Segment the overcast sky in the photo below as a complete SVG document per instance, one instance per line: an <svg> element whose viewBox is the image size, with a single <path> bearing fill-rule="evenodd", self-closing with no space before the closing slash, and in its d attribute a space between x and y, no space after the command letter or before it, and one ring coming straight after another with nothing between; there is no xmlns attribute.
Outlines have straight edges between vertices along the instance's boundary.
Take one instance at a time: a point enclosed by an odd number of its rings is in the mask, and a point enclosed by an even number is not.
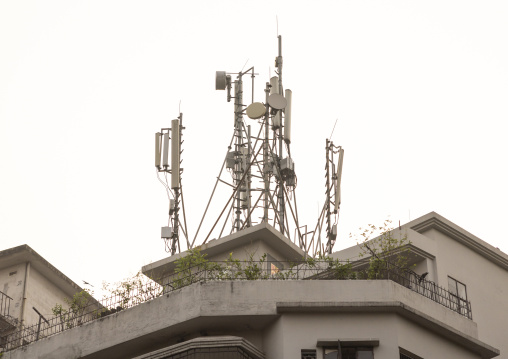
<svg viewBox="0 0 508 359"><path fill-rule="evenodd" d="M159 230L167 221L168 201L163 187L157 180L153 163L154 133L184 112L183 180L188 226L193 237L233 134L233 108L224 91L214 91L215 70L236 72L254 65L257 73L255 100L264 100L263 85L273 73L278 34L283 35L284 87L293 90L293 135L291 151L297 169L300 222L313 228L324 200L325 141L338 121L331 140L345 149L338 239L335 251L355 244L348 236L369 223L380 224L389 217L397 225L434 211L507 253L508 239L505 228L508 216L507 122L508 118L508 5L506 1L253 1L0 1L0 250L26 243L80 285L83 279L99 287L102 281L115 281L135 273L141 266L166 257ZM225 185L219 192L202 231L204 236L231 192Z"/></svg>

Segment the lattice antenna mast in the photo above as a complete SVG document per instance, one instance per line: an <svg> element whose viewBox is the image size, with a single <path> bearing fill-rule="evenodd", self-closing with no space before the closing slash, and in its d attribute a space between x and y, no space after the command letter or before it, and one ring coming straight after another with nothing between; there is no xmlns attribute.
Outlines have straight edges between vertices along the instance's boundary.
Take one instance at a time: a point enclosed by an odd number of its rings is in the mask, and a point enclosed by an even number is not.
<svg viewBox="0 0 508 359"><path fill-rule="evenodd" d="M166 251L173 255L181 251L181 248L179 239L180 229L182 230L188 244L187 232L186 228L181 228L180 215L180 204L183 200L181 181L181 155L182 133L184 128L182 125L183 115L181 112L178 118L171 121L171 128L163 128L155 134L155 164L157 171L157 175L165 187L168 193L168 197L171 196L169 203L169 212L168 225L161 228L161 236L164 240L166 245ZM160 179L159 173L163 173L165 182ZM169 185L167 177L168 173L171 175ZM169 159L169 150L171 147L171 159ZM184 211L184 223L185 221L185 209Z"/></svg>
<svg viewBox="0 0 508 359"><path fill-rule="evenodd" d="M279 190L278 196L279 206L279 218L280 232L284 234L285 216L284 191L284 184L281 176L277 177ZM281 34L278 37L278 56L276 57L275 64L277 68L278 78L278 91L277 93L282 95L283 91L282 80L282 66L283 62L282 57L282 43ZM274 128L276 122L278 122L279 128L279 154L277 160L279 169L281 168L281 164L283 149L283 130L281 122L281 112L280 110L274 115L278 117L278 121L274 121Z"/></svg>
<svg viewBox="0 0 508 359"><path fill-rule="evenodd" d="M252 208L251 203L251 167L250 165L252 154L250 126L245 126L243 114L244 114L243 93L243 76L250 72L252 79L252 89L254 89L254 66L247 70L239 72L235 81L231 81L231 74L221 71L216 71L216 90L223 90L227 89L227 99L229 103L234 98L234 149L229 148L226 158L226 168L232 172L234 189L232 206L234 221L233 230L238 231L245 227L249 227L252 225L251 212ZM234 96L231 95L231 90L232 84L234 89ZM243 211L247 214L243 217Z"/></svg>
<svg viewBox="0 0 508 359"><path fill-rule="evenodd" d="M296 205L296 198L292 198L295 203L291 205L291 196L296 186L296 178L293 162L290 155L291 103L292 90L283 90L282 81L282 59L281 36L278 36L278 55L275 60L277 76L272 77L265 87L265 103L254 102L254 67L236 74L236 81L231 80L232 73L221 71L216 72L216 90L227 90L228 103L234 97L234 136L225 160L225 168L231 172L234 184L229 184L218 177L218 181L228 184L233 188L233 193L203 243L205 243L224 214L226 219L218 237L222 236L228 218L231 218L233 223L231 232L238 231L255 223L256 218L269 223L273 220L273 225L279 228L282 233L291 239L289 228L288 213L292 216L298 232L299 244L303 243L298 224ZM252 79L252 102L248 107L243 104L243 79L249 72ZM260 125L258 135L251 135L251 127L244 122L244 113ZM286 147L287 155L283 155Z"/></svg>

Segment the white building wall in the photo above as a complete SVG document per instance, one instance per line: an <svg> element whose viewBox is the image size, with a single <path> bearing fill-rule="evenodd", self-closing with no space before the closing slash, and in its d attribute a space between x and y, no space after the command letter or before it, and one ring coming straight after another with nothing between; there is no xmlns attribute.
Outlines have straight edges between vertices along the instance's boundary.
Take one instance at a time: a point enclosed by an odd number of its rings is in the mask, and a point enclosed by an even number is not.
<svg viewBox="0 0 508 359"><path fill-rule="evenodd" d="M207 260L212 261L223 261L230 258L228 257L231 252L233 259L237 259L242 261L247 260L259 261L264 254L268 254L278 261L281 262L287 262L283 255L266 243L260 240L255 240L250 243L240 247L235 248L228 253L223 253L214 256L206 257Z"/></svg>
<svg viewBox="0 0 508 359"><path fill-rule="evenodd" d="M472 353L461 346L444 338L436 333L423 328L410 321L405 318L398 316L396 320L397 325L393 326L398 330L391 335L394 335L399 347L405 349L423 358L456 358L467 359L471 358L481 359L481 355ZM394 356L391 358L399 358ZM379 357L375 356L376 359Z"/></svg>
<svg viewBox="0 0 508 359"><path fill-rule="evenodd" d="M39 320L39 316L33 309L34 306L40 313L44 315L46 319L53 317L52 308L57 304L62 304L64 308L68 308L68 306L65 302L64 298L68 298L72 295L66 293L32 267L30 270L27 289L27 301L25 311L25 325L29 326L30 325L37 324Z"/></svg>
<svg viewBox="0 0 508 359"><path fill-rule="evenodd" d="M466 285L468 299L471 300L473 319L478 325L478 334L480 339L500 349L501 353L498 359L508 359L508 271L495 264L478 253L435 229L423 233L435 242L437 247L436 254L436 262L439 280L444 287L448 288L448 275Z"/></svg>
<svg viewBox="0 0 508 359"><path fill-rule="evenodd" d="M23 296L23 287L25 276L25 270L26 266L25 263L21 263L0 270L0 290L7 295L12 298L10 305L10 316L11 316L19 320L20 318L21 308Z"/></svg>
<svg viewBox="0 0 508 359"><path fill-rule="evenodd" d="M284 351L285 345L281 345L284 341L283 325L280 317L271 325L265 329L263 339L263 347L259 348L265 353L271 353L265 358L268 359L284 358ZM295 358L300 358L299 356Z"/></svg>
<svg viewBox="0 0 508 359"><path fill-rule="evenodd" d="M280 325L269 334L272 335L279 330L277 341L264 349L268 359L291 358L299 358L301 354L301 349L317 349L317 358L323 358L323 348L316 348L317 339L355 339L362 340L379 339L379 346L374 347L374 358L379 359L391 359L399 357L399 346L425 358L446 358L481 359L480 354L475 354L452 342L443 338L437 334L393 313L308 313L304 314L286 313L279 319Z"/></svg>

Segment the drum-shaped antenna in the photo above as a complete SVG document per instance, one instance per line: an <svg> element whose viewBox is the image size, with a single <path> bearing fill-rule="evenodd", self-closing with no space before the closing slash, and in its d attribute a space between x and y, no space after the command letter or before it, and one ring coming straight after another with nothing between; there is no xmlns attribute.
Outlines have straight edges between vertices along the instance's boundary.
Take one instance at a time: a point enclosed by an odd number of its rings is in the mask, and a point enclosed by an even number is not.
<svg viewBox="0 0 508 359"><path fill-rule="evenodd" d="M264 104L259 102L255 102L251 104L246 108L246 113L249 118L254 119L258 119L264 116L266 112L266 109Z"/></svg>
<svg viewBox="0 0 508 359"><path fill-rule="evenodd" d="M225 90L227 85L227 79L226 72L224 71L216 71L216 86L215 84L216 90Z"/></svg>
<svg viewBox="0 0 508 359"><path fill-rule="evenodd" d="M270 94L279 94L279 77L277 76L273 76L270 80Z"/></svg>
<svg viewBox="0 0 508 359"><path fill-rule="evenodd" d="M273 117L272 118L272 125L274 129L276 129L280 128L281 124L281 118L280 111L277 111Z"/></svg>

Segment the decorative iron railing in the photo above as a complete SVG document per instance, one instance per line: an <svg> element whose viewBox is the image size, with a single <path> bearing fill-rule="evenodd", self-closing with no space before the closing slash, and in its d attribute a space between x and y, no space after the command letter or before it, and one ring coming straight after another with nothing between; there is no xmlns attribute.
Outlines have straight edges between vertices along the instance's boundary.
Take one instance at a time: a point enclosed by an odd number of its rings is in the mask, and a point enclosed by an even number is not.
<svg viewBox="0 0 508 359"><path fill-rule="evenodd" d="M0 291L0 316L7 318L10 318L10 306L12 299L11 297L10 297L6 294Z"/></svg>
<svg viewBox="0 0 508 359"><path fill-rule="evenodd" d="M208 262L181 270L163 278L140 285L131 285L100 301L91 301L86 306L71 308L64 314L55 316L40 325L34 325L26 327L8 336L4 344L7 351L95 320L99 320L109 315L138 305L197 282L241 280L352 280L375 279L391 280L452 310L472 320L471 306L470 302L460 298L432 282L426 280L410 270L398 268L391 265L373 274L366 269L355 268L348 262L344 262L325 260L311 260L304 262L296 262L288 263L264 261L241 261L233 260L222 262Z"/></svg>

